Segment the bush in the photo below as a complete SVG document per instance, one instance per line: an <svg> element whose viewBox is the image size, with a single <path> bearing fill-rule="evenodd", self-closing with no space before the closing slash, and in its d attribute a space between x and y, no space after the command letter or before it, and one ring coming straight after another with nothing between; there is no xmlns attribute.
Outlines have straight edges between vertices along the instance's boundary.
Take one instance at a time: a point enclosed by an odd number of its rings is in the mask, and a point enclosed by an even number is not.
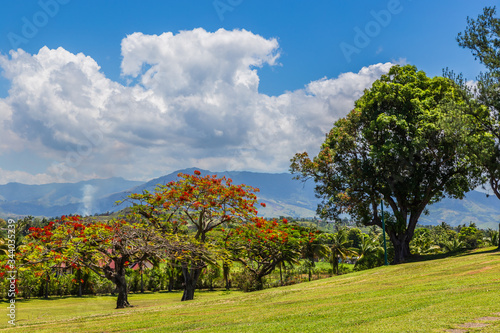
<svg viewBox="0 0 500 333"><path fill-rule="evenodd" d="M259 290L260 288L258 281L256 280L254 275L246 269L244 270L233 274L233 283L237 288L246 292L249 292ZM265 284L265 280L263 279L262 278L262 282L263 286Z"/></svg>
<svg viewBox="0 0 500 333"><path fill-rule="evenodd" d="M482 239L482 232L475 227L476 226L471 225L471 226L462 228L459 233L459 240L463 242L465 245L467 249L474 249L479 247L483 244Z"/></svg>

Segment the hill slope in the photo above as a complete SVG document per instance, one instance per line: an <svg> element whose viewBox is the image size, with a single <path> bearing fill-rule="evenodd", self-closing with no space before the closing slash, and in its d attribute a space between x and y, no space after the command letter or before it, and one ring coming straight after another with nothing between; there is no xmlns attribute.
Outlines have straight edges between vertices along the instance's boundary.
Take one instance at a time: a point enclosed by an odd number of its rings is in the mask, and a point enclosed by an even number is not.
<svg viewBox="0 0 500 333"><path fill-rule="evenodd" d="M417 332L443 332L478 323L486 324L480 332L500 332L500 326L500 313L500 306L498 302L500 263L500 253L482 250L464 255L384 267L311 282L250 293L232 292L196 292L194 301L180 302L181 293L131 294L128 299L135 308L114 310L115 297L54 298L50 301L32 299L28 301L19 302L18 331L23 332L207 332ZM0 327L9 325L4 321Z"/></svg>

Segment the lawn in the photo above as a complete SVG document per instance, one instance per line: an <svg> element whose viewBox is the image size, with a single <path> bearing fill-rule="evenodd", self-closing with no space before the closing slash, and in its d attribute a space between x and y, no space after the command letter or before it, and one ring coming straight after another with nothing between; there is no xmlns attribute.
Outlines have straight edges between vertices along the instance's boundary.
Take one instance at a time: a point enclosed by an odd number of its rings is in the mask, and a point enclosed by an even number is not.
<svg viewBox="0 0 500 333"><path fill-rule="evenodd" d="M462 332L500 332L500 322L483 317L500 317L500 253L488 248L464 254L385 267L284 287L269 289L260 292L246 293L233 291L197 292L193 302L180 302L181 293L132 294L129 299L134 308L115 310L115 297L55 298L51 300L35 299L17 302L17 331L22 332L248 332L443 332L463 326L484 322L489 325L479 329L462 328ZM0 328L9 327L5 314Z"/></svg>

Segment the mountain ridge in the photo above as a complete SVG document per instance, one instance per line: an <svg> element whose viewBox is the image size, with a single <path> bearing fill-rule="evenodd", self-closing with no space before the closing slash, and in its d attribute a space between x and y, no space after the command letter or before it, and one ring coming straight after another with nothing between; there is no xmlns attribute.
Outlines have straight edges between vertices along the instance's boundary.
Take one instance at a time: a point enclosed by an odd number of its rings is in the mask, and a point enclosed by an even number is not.
<svg viewBox="0 0 500 333"><path fill-rule="evenodd" d="M93 215L97 213L114 212L122 209L130 204L115 205L115 203L126 198L130 193L139 193L144 190L153 191L158 184L164 184L176 180L179 173L187 173L191 174L198 169L202 175L215 174L232 179L234 184L245 184L261 189L257 195L259 202L266 202L266 208L259 208L259 215L266 217L287 216L297 218L311 218L315 216L316 208L320 200L314 194L314 183L294 180L292 175L288 173L265 173L246 171L228 171L214 172L197 168L186 168L146 181L132 181L117 177L84 181L73 183L55 183L39 185L28 185L20 183L11 183L0 185L0 217L5 218L10 217L14 218L27 215L51 217L72 214ZM429 214L421 216L419 224L435 225L444 221L453 226L473 222L482 228L497 228L500 220L500 201L494 196L487 197L486 194L476 191L470 191L463 200L446 198L428 207Z"/></svg>

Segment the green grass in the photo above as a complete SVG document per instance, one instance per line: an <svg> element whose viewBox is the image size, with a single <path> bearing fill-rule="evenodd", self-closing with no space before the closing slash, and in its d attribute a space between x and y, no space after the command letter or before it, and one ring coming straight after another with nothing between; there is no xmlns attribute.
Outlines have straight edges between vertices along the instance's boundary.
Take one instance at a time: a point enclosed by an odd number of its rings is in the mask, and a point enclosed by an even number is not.
<svg viewBox="0 0 500 333"><path fill-rule="evenodd" d="M500 316L500 253L488 248L469 253L432 260L417 261L401 265L384 267L301 284L250 293L234 292L197 292L193 302L180 302L181 293L160 293L139 295L131 294L129 300L135 307L126 309L114 310L115 298L110 296L75 298L55 298L51 300L36 299L17 302L17 331L24 332L259 332L442 332L487 316ZM500 321L496 321L484 328L471 330L471 332L500 332ZM0 327L8 327L5 314Z"/></svg>

